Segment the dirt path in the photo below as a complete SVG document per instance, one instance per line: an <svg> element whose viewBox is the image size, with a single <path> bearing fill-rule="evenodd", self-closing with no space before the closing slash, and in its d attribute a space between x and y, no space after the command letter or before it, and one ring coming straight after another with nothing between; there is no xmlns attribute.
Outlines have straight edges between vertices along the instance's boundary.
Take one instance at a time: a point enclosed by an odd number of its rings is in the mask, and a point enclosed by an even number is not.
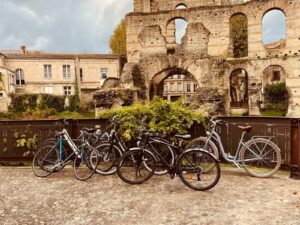
<svg viewBox="0 0 300 225"><path fill-rule="evenodd" d="M278 224L283 225L300 225L300 181L294 181L282 176L269 179L258 179L247 176L242 172L223 171L219 184L212 190L205 192L196 192L184 186L179 179L170 180L168 176L153 178L145 184L140 186L130 186L124 183L116 176L105 177L95 176L87 182L79 182L74 178L71 170L66 170L62 173L53 175L46 179L36 178L29 168L0 168L0 224L107 224L198 224L214 224L239 225L243 224L264 225Z"/></svg>

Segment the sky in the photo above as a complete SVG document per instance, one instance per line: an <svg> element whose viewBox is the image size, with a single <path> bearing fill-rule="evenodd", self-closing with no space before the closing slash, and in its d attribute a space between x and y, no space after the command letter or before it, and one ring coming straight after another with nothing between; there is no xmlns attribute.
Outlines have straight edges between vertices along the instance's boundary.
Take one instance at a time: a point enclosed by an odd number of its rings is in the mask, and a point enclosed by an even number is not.
<svg viewBox="0 0 300 225"><path fill-rule="evenodd" d="M1 17L0 30L0 49L19 49L19 46L25 45L31 50L41 50L49 52L74 53L110 53L109 44L109 38L123 17L129 12L133 11L133 0L0 0L0 13ZM277 39L284 38L284 22L277 18L279 12L271 12L265 19L264 34L265 32L264 43L270 43ZM179 35L184 35L184 26L179 24ZM279 20L279 26L275 25Z"/></svg>

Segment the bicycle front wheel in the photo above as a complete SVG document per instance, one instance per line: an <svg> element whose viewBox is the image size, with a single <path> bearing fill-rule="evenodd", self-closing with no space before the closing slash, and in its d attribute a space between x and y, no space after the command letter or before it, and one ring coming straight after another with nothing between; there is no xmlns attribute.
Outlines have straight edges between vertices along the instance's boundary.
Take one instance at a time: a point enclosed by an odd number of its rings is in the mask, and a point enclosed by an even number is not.
<svg viewBox="0 0 300 225"><path fill-rule="evenodd" d="M190 149L196 148L200 148L205 150L212 154L218 159L219 159L219 151L217 147L213 141L207 139L209 138L205 137L199 137L194 139L193 139L189 144L187 148Z"/></svg>
<svg viewBox="0 0 300 225"><path fill-rule="evenodd" d="M140 149L134 149L136 150L131 150L125 153L120 159L117 166L117 173L120 178L126 183L135 185L136 184L141 184L145 182L150 179L153 175L155 170L155 166L156 164L154 156L149 151Z"/></svg>
<svg viewBox="0 0 300 225"><path fill-rule="evenodd" d="M248 141L242 148L240 151L240 159L242 163L244 168L250 175L263 178L272 176L280 169L281 163L281 152L278 146L273 142L267 139L263 138L259 138Z"/></svg>
<svg viewBox="0 0 300 225"><path fill-rule="evenodd" d="M214 187L218 182L220 178L220 167L218 161L211 154L207 152L202 150L192 149L193 150L188 150L181 155L178 160L177 167L177 171L180 177L184 184L193 189L199 191L205 191L210 189Z"/></svg>
<svg viewBox="0 0 300 225"><path fill-rule="evenodd" d="M33 159L32 166L32 167L34 174L38 177L46 177L53 173L55 170L57 164L60 160L59 155L59 149L54 145L45 145L41 147L40 147Z"/></svg>
<svg viewBox="0 0 300 225"><path fill-rule="evenodd" d="M97 167L99 161L98 156L97 150L91 146L86 146L82 151L82 152L77 155L76 156L73 167L75 177L79 180L84 181L88 179L94 174Z"/></svg>

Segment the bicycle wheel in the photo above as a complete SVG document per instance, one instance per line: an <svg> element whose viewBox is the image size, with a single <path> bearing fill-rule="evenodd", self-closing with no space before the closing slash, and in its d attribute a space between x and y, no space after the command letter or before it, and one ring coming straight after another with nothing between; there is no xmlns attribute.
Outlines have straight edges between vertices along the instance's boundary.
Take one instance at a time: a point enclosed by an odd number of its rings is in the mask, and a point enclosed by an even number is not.
<svg viewBox="0 0 300 225"><path fill-rule="evenodd" d="M36 176L41 177L46 177L48 176L55 171L56 165L60 160L59 157L59 149L55 146L57 145L44 145L38 150L33 159L32 166L33 171Z"/></svg>
<svg viewBox="0 0 300 225"><path fill-rule="evenodd" d="M98 155L97 151L94 147L90 146L87 146L83 148L85 149L81 149L81 153L77 155L76 155L73 166L74 173L75 177L79 180L84 181L88 179L94 174L98 164Z"/></svg>
<svg viewBox="0 0 300 225"><path fill-rule="evenodd" d="M245 146L243 146L240 151L240 159L242 162L244 169L251 175L257 177L269 177L273 175L280 169L281 163L281 152L278 146L273 142L267 139L263 138L259 138L248 141Z"/></svg>
<svg viewBox="0 0 300 225"><path fill-rule="evenodd" d="M112 145L109 143L103 143L105 144L100 144L100 145L96 147L98 154L99 159L99 163L96 170L96 173L103 175L111 175L115 173L117 169L116 170L116 165L122 154L122 152L116 145Z"/></svg>
<svg viewBox="0 0 300 225"><path fill-rule="evenodd" d="M150 179L153 175L155 170L155 159L152 153L146 150L139 149L135 149L127 152L121 157L117 165L117 173L120 178L126 183L135 185L137 184L141 184L145 182ZM147 165L147 168L144 166Z"/></svg>
<svg viewBox="0 0 300 225"><path fill-rule="evenodd" d="M205 191L210 189L214 187L218 182L220 178L220 167L218 161L209 153L205 151L201 150L192 149L186 151L179 157L177 165L177 171L180 177L184 184L193 189L199 191ZM207 168L213 168L208 170Z"/></svg>
<svg viewBox="0 0 300 225"><path fill-rule="evenodd" d="M155 149L162 157L171 167L174 165L175 161L175 156L173 150L168 146L164 144L158 143L152 143L152 146L156 148ZM152 152L154 156L156 161L156 165L154 173L155 175L160 176L164 175L168 173L168 169L165 166L161 161L160 158L155 154L157 153ZM146 163L145 162L145 167L151 171L151 167L148 167Z"/></svg>
<svg viewBox="0 0 300 225"><path fill-rule="evenodd" d="M200 148L205 150L212 154L217 158L215 159L219 159L219 151L217 147L213 141L207 139L209 138L205 137L199 137L192 140L187 147L187 149Z"/></svg>

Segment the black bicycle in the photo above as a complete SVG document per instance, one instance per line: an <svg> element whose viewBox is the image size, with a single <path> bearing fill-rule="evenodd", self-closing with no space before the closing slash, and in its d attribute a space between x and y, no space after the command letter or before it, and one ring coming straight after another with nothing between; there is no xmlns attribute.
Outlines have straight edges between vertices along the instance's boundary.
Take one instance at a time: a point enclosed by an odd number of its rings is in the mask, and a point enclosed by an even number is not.
<svg viewBox="0 0 300 225"><path fill-rule="evenodd" d="M168 172L173 179L177 174L187 186L195 190L204 191L213 188L218 182L220 178L220 168L218 160L213 155L208 152L198 148L185 150L182 146L182 141L190 139L190 135L175 135L178 144L174 144L156 134L154 134L143 129L139 132L142 134L137 148L132 149L124 154L120 159L117 165L117 172L120 178L125 182L131 184L142 184L151 178L155 172L158 161ZM172 149L175 156L176 156L174 162L166 159L157 149L153 143L157 143L157 140L162 145L168 146L168 149Z"/></svg>

